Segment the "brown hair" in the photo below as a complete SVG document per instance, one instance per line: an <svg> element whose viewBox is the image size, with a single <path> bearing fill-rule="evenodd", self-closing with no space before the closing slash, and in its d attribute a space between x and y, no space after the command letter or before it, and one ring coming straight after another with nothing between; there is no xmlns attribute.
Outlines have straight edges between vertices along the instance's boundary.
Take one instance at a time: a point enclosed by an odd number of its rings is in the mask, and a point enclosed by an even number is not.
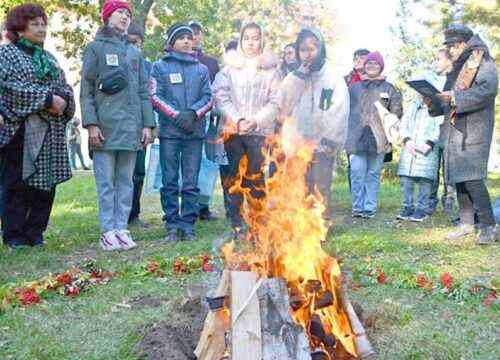
<svg viewBox="0 0 500 360"><path fill-rule="evenodd" d="M14 42L18 40L20 36L17 32L26 30L29 21L37 18L42 17L46 25L48 23L47 15L43 7L37 4L32 3L28 3L13 7L7 14L5 24L5 28L7 32L6 36L10 41Z"/></svg>
<svg viewBox="0 0 500 360"><path fill-rule="evenodd" d="M450 53L448 49L444 48L440 49L438 52L438 53L442 53L448 58L446 59L452 60L451 54Z"/></svg>

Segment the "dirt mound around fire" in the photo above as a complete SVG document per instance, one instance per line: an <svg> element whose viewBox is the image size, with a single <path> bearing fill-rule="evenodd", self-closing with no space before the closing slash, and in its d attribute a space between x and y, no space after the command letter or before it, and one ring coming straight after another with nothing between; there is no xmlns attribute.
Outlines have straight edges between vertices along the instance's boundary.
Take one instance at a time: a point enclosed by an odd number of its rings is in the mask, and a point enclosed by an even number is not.
<svg viewBox="0 0 500 360"><path fill-rule="evenodd" d="M194 294L190 293L178 307L172 313L177 314L174 319L169 319L165 321L151 325L147 330L142 340L133 350L133 355L143 360L161 360L165 359L174 360L197 360L193 352L198 342L208 310L204 303L205 289L196 289Z"/></svg>

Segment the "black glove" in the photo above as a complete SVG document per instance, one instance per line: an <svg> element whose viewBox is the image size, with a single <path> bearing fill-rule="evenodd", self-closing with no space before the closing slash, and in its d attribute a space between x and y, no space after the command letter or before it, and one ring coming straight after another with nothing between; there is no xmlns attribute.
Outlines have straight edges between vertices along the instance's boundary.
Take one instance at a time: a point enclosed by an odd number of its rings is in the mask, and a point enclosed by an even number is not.
<svg viewBox="0 0 500 360"><path fill-rule="evenodd" d="M192 110L186 110L188 111L181 112L174 121L177 126L184 130L188 134L193 132L196 119L196 113Z"/></svg>

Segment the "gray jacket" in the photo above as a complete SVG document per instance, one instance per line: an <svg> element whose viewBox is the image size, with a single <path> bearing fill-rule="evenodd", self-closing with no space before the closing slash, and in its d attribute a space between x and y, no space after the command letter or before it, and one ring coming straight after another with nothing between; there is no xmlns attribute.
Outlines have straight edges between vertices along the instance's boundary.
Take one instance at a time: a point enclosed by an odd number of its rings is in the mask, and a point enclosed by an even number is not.
<svg viewBox="0 0 500 360"><path fill-rule="evenodd" d="M485 179L487 175L487 167L494 126L494 114L495 100L498 90L498 71L495 62L489 54L488 48L478 35L474 35L468 42L463 54L454 65L454 69L448 75L448 80L444 90L452 90L454 86L463 63L467 60L473 49L482 49L485 53L470 89L465 90L454 90L455 96L457 118L454 127L450 122L450 106L433 108L431 112L432 115L445 115L445 120L441 129L441 142L444 153L444 161L445 183L458 183L472 180Z"/></svg>
<svg viewBox="0 0 500 360"><path fill-rule="evenodd" d="M402 107L402 100L400 94L392 84L382 79L364 80L355 84L349 89L350 95L350 112L347 138L345 148L348 154L376 153L378 154L391 152L392 146L388 141L383 128L381 120L374 102L379 101L387 108L389 112L401 118L403 112Z"/></svg>
<svg viewBox="0 0 500 360"><path fill-rule="evenodd" d="M119 40L105 36L99 31L94 41L89 44L84 51L81 75L81 92L80 96L82 113L82 124L84 128L90 125L98 125L105 138L102 150L139 150L143 148L141 141L142 129L146 127L155 127L152 105L150 99L148 86L148 75L145 69L142 55L138 49L132 48L133 55L128 67L128 86L116 94L108 95L99 90L97 86L97 78L116 68L110 64L110 57L117 57L117 64L121 64L126 54L127 44L125 40Z"/></svg>

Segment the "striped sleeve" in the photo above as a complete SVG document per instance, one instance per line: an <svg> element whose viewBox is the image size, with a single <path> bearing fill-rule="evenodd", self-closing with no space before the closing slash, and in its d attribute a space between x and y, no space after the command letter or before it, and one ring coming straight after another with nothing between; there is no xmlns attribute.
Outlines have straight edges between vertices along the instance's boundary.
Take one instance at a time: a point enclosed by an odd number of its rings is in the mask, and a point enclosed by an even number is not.
<svg viewBox="0 0 500 360"><path fill-rule="evenodd" d="M151 101L155 109L161 113L171 118L175 118L180 114L179 110L175 108L172 104L168 102L164 96L165 92L162 85L162 81L160 79L159 81L157 65L155 62L153 69L150 79L150 91Z"/></svg>

